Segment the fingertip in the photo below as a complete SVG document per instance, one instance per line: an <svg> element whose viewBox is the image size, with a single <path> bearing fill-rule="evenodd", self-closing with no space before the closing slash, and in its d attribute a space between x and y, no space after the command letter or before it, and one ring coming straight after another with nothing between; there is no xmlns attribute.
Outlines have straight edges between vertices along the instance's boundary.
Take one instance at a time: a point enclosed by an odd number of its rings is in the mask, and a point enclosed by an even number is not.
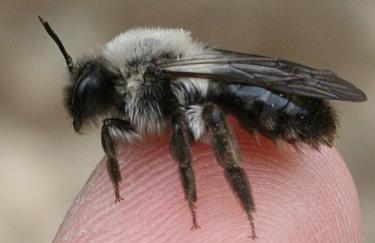
<svg viewBox="0 0 375 243"><path fill-rule="evenodd" d="M216 163L209 145L196 142L192 147L198 195L197 208L198 223L201 228L197 230L190 230L192 223L188 205L185 201L176 163L169 154L169 134L160 137L150 138L147 142L133 146L131 150L123 147L121 151L121 171L123 179L120 185L121 196L125 199L115 205L111 184L105 170L104 161L99 164L78 196L60 228L54 242L88 242L102 239L107 242L249 242L249 223L243 210L227 184L221 167ZM324 147L319 152L302 145L299 152L292 146L282 142L277 144L263 137L257 139L234 124L234 128L243 154L243 166L250 181L256 206L255 225L258 238L255 242L360 242L361 237L359 204L355 186L345 165L336 150Z"/></svg>

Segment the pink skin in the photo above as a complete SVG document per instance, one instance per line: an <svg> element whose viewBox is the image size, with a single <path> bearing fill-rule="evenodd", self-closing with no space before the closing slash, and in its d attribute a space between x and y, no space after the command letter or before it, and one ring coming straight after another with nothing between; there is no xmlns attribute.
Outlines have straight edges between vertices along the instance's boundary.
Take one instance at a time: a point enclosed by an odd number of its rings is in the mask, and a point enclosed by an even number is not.
<svg viewBox="0 0 375 243"><path fill-rule="evenodd" d="M100 162L75 200L58 231L53 242L128 242L135 243L148 242L152 243L167 242L189 243L194 242L214 243L269 242L361 242L361 223L359 201L353 181L343 160L335 149L324 147L318 152L304 145L297 150L292 146L282 142L276 145L264 137L256 138L241 129L235 124L235 130L244 158L243 165L250 181L256 206L255 225L258 238L253 241L250 237L250 226L245 213L230 189L224 177L222 168L216 163L210 146L200 143L194 144L192 148L198 196L197 209L198 223L201 229L191 230L192 223L189 208L185 201L176 163L169 154L169 144L170 134L148 139L144 143L131 147L121 146L120 150L122 181L120 185L120 192L124 200L115 204L112 186L107 175L104 160Z"/></svg>

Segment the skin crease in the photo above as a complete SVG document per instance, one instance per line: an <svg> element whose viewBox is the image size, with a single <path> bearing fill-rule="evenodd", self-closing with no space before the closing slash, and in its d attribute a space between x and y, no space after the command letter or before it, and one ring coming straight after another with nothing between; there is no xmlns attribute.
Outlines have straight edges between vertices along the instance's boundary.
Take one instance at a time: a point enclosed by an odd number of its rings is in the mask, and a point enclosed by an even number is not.
<svg viewBox="0 0 375 243"><path fill-rule="evenodd" d="M235 122L231 120L244 160L242 165L249 178L255 200L256 210L254 214L257 238L254 242L250 237L250 228L244 211L230 189L224 177L222 168L217 164L210 146L202 143L195 143L192 147L193 163L196 179L198 200L196 204L198 221L201 228L197 230L191 230L191 215L183 193L176 162L171 158L169 151L170 134L145 139L144 143L131 146L118 146L123 180L120 184L120 192L124 200L115 204L112 186L107 175L104 160L100 162L75 200L58 231L53 242L129 242L133 243L170 242L188 243L193 242L217 243L268 242L362 242L360 210L357 193L351 177L345 164L336 150L332 148L322 147L319 152L303 145L297 150L292 146L283 142L274 143L263 136L257 138L241 129Z"/></svg>

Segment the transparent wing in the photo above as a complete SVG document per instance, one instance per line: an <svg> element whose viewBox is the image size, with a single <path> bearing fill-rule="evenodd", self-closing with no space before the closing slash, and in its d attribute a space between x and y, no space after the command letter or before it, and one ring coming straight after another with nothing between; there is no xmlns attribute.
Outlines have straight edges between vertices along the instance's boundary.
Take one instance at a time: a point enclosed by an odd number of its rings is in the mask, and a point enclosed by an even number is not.
<svg viewBox="0 0 375 243"><path fill-rule="evenodd" d="M159 73L174 78L183 77L204 78L219 82L247 84L285 93L325 99L330 99L352 101L359 102L367 99L365 94L348 81L342 79L332 72L327 70L321 70L309 67L281 59L277 59L255 55L238 53L219 49L215 49L217 54L208 56L204 56L192 59L179 60L174 62L159 64L156 68Z"/></svg>

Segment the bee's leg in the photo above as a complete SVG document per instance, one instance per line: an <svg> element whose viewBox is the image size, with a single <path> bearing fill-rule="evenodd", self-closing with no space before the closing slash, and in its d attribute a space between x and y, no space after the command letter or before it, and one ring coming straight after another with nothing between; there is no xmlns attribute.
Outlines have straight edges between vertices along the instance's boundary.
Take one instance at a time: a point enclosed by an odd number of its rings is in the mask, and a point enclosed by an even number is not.
<svg viewBox="0 0 375 243"><path fill-rule="evenodd" d="M217 105L210 103L204 107L202 115L210 136L216 159L220 165L224 168L224 174L233 191L238 197L243 207L247 214L248 219L250 222L252 237L254 239L256 238L254 222L252 215L252 213L255 209L254 203L251 192L248 179L244 171L240 166L242 159L238 145L225 118L225 115Z"/></svg>
<svg viewBox="0 0 375 243"><path fill-rule="evenodd" d="M133 137L138 136L132 128L129 122L119 119L105 119L103 122L101 134L102 147L107 157L107 171L113 185L114 189L115 198L115 202L118 202L124 199L120 196L119 189L119 183L121 180L121 175L118 161L116 157L115 140L121 140L126 142Z"/></svg>
<svg viewBox="0 0 375 243"><path fill-rule="evenodd" d="M188 127L185 116L181 115L177 115L172 118L172 136L170 146L171 153L174 159L178 162L180 175L185 195L186 200L188 201L189 207L191 211L193 224L191 229L195 229L199 228L196 218L195 203L197 199L196 193L196 189L194 173L192 166L192 159L190 147L190 141L188 131Z"/></svg>

